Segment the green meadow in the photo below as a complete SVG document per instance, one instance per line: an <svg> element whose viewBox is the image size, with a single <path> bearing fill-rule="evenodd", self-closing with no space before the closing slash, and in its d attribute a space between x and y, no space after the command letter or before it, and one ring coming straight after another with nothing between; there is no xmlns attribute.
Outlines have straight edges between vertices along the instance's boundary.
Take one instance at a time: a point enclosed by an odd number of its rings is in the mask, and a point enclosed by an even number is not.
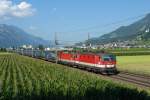
<svg viewBox="0 0 150 100"><path fill-rule="evenodd" d="M150 55L145 55L143 56L117 56L117 67L119 70L123 70L127 71L132 72L143 74L149 74L150 76Z"/></svg>

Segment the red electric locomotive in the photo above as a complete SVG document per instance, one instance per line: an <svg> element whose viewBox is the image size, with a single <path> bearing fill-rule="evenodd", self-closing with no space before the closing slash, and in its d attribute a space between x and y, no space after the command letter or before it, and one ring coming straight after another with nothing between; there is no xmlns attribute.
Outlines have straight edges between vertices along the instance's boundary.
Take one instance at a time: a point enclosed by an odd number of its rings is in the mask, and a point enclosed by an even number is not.
<svg viewBox="0 0 150 100"><path fill-rule="evenodd" d="M98 54L90 53L75 53L63 52L59 52L58 55L58 60L60 63L67 64L79 67L80 68L86 69L91 71L98 72L104 74L115 74L117 72L116 65L116 56L111 54L103 53Z"/></svg>

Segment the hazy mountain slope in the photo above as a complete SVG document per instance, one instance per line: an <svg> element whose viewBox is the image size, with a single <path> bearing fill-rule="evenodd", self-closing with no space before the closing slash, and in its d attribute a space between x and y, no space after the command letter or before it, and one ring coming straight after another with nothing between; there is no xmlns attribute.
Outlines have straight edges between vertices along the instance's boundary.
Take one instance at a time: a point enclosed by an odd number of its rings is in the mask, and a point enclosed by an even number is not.
<svg viewBox="0 0 150 100"><path fill-rule="evenodd" d="M90 40L88 41L94 44L102 43L106 43L114 41L118 41L122 40L121 41L134 39L136 39L134 40L139 39L140 36L144 37L140 40L145 39L143 40L148 39L146 40L150 39L149 31L150 27L150 14L149 14L142 19L128 26L122 26L114 31L107 34L102 35L102 36L97 38L93 38Z"/></svg>
<svg viewBox="0 0 150 100"><path fill-rule="evenodd" d="M4 24L0 24L0 47L6 47L15 46L19 46L25 44L30 44L35 46L41 44L48 45L48 41L46 41L42 39L31 35L27 33L21 29L17 27L9 25Z"/></svg>

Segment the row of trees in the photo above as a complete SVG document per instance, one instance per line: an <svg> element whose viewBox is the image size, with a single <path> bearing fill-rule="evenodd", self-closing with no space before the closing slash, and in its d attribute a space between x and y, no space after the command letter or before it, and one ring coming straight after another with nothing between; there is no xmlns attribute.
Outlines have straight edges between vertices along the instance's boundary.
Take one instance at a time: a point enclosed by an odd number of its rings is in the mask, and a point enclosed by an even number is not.
<svg viewBox="0 0 150 100"><path fill-rule="evenodd" d="M6 52L7 51L6 48L0 48L0 52Z"/></svg>

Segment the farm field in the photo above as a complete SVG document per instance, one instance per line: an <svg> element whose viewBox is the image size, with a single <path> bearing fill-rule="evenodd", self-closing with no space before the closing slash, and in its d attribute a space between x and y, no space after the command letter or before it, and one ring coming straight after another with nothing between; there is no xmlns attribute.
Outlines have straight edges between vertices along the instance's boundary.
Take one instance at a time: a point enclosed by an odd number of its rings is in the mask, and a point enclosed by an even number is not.
<svg viewBox="0 0 150 100"><path fill-rule="evenodd" d="M35 100L50 100L48 99L55 100L130 100L149 100L149 98L148 94L144 91L138 90L133 87L126 86L124 85L120 85L111 81L105 80L96 75L81 71L77 69L73 69L62 65L58 65L51 63L31 58L18 55L14 54L1 54L0 57L0 84L1 89L0 94L1 92L0 99L3 100L17 100Z"/></svg>
<svg viewBox="0 0 150 100"><path fill-rule="evenodd" d="M146 55L142 56L117 56L117 67L119 70L123 70L131 72L143 74L147 74L150 75L150 55Z"/></svg>
<svg viewBox="0 0 150 100"><path fill-rule="evenodd" d="M150 55L150 49L148 48L116 48L110 49L111 48L107 49L89 49L90 51L91 52L95 53L99 53L103 51L104 52L106 52L114 54L118 56L130 56L145 55ZM73 49L81 52L89 52L87 50L81 49L75 48L77 49Z"/></svg>
<svg viewBox="0 0 150 100"><path fill-rule="evenodd" d="M4 52L0 52L0 55L6 55L11 53Z"/></svg>

